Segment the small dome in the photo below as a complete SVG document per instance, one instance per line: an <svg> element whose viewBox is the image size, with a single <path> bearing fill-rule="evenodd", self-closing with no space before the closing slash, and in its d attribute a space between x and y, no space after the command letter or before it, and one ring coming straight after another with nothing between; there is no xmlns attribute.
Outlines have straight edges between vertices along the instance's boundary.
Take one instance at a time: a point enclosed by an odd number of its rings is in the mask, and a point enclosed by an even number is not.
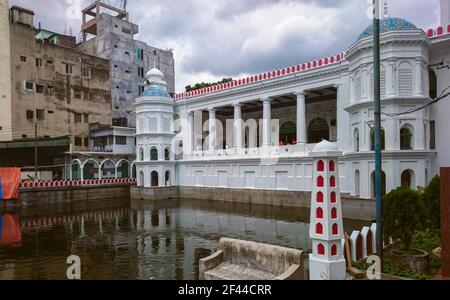
<svg viewBox="0 0 450 300"><path fill-rule="evenodd" d="M321 140L323 141L315 145L312 151L313 152L334 152L339 151L338 147L334 144L326 140Z"/></svg>
<svg viewBox="0 0 450 300"><path fill-rule="evenodd" d="M164 78L164 76L162 72L156 68L153 68L146 73L146 78L148 79L156 77L156 78L160 78L160 79Z"/></svg>
<svg viewBox="0 0 450 300"><path fill-rule="evenodd" d="M400 18L389 17L380 20L380 34L390 31L403 31L417 29L417 27L413 24L407 20ZM371 24L371 25L367 27L359 37L358 39L366 38L367 37L372 36L373 32L373 24Z"/></svg>
<svg viewBox="0 0 450 300"><path fill-rule="evenodd" d="M159 86L155 85L150 85L149 87L145 89L141 96L144 97L154 97L154 96L158 97L171 98L167 91Z"/></svg>

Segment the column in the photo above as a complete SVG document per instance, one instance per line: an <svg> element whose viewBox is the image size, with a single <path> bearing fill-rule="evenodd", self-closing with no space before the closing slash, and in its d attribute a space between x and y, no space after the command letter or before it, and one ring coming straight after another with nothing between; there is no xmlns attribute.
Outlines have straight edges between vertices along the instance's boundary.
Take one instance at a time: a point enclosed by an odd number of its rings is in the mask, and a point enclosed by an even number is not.
<svg viewBox="0 0 450 300"><path fill-rule="evenodd" d="M306 100L304 91L299 91L301 92L296 93L297 99L297 144L305 144L307 141L306 118L306 108L305 104Z"/></svg>
<svg viewBox="0 0 450 300"><path fill-rule="evenodd" d="M194 138L195 134L194 133L194 112L192 111L188 113L188 123L187 136L188 148L189 154L191 154L195 151Z"/></svg>
<svg viewBox="0 0 450 300"><path fill-rule="evenodd" d="M234 146L237 150L242 148L242 141L243 143L242 134L242 122L243 122L242 118L241 107L240 103L237 103L233 105L234 109Z"/></svg>
<svg viewBox="0 0 450 300"><path fill-rule="evenodd" d="M208 137L209 145L209 150L214 150L216 147L216 109L212 108L210 108L209 110L208 108L209 114L209 139Z"/></svg>
<svg viewBox="0 0 450 300"><path fill-rule="evenodd" d="M414 95L417 96L423 96L422 77L422 59L421 57L417 57L415 60L415 76Z"/></svg>
<svg viewBox="0 0 450 300"><path fill-rule="evenodd" d="M263 147L267 147L271 145L271 127L270 129L271 121L271 98L267 97L260 100L263 102Z"/></svg>

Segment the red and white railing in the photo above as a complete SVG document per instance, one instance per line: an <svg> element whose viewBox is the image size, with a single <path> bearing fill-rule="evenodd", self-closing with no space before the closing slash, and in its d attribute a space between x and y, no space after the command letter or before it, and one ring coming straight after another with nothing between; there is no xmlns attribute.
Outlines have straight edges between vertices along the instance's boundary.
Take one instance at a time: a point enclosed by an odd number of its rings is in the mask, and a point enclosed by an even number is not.
<svg viewBox="0 0 450 300"><path fill-rule="evenodd" d="M285 68L263 73L245 78L238 79L231 82L220 84L215 85L210 87L200 89L189 92L178 93L174 95L174 100L194 97L214 93L225 90L234 88L240 86L247 85L279 77L285 76L310 70L330 65L339 63L345 59L345 52L335 55L315 60L301 64L296 65Z"/></svg>
<svg viewBox="0 0 450 300"><path fill-rule="evenodd" d="M100 179L78 180L72 180L50 181L20 182L19 187L23 189L42 188L65 187L73 187L96 186L108 185L131 184L136 184L136 178L120 178L116 179Z"/></svg>
<svg viewBox="0 0 450 300"><path fill-rule="evenodd" d="M438 28L434 29L432 29L432 28L427 31L427 36L430 38L432 38L440 36L446 34L450 34L450 24L445 27L443 26L439 26Z"/></svg>

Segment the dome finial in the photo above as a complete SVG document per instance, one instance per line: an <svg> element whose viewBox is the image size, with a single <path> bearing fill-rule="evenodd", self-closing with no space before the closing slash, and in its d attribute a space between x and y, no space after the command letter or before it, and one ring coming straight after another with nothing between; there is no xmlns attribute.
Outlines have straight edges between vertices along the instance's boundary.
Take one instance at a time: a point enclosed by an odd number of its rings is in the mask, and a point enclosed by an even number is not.
<svg viewBox="0 0 450 300"><path fill-rule="evenodd" d="M389 16L388 7L388 3L389 2L385 1L384 6L384 18L388 18Z"/></svg>

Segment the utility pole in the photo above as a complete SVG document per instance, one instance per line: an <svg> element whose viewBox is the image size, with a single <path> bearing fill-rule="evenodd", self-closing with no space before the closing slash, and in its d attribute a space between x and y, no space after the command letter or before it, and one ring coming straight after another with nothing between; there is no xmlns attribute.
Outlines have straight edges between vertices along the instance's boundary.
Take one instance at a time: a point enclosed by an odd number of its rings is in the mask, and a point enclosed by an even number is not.
<svg viewBox="0 0 450 300"><path fill-rule="evenodd" d="M380 259L380 269L382 273L384 269L383 258L383 247L382 200L381 182L382 168L381 134L381 114L380 79L380 6L379 0L373 0L374 11L373 20L373 61L374 83L374 112L375 134L375 183L376 205L376 222L377 226L376 237L376 243L377 253Z"/></svg>

